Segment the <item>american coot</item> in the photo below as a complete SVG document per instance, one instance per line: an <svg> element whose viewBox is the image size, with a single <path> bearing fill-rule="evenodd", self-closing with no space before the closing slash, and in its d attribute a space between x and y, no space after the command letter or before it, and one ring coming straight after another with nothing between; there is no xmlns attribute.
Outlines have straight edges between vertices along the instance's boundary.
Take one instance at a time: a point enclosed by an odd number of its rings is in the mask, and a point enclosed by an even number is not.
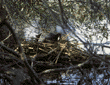
<svg viewBox="0 0 110 85"><path fill-rule="evenodd" d="M50 34L46 37L45 38L43 41L45 43L52 42L56 42L60 40L61 38L61 33L53 34L55 33L48 33Z"/></svg>

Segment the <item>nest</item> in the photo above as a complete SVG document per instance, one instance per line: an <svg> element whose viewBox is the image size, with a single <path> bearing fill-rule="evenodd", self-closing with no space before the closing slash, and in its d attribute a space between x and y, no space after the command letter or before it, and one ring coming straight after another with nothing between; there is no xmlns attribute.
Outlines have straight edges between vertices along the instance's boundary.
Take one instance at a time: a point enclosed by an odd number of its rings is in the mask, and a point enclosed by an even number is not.
<svg viewBox="0 0 110 85"><path fill-rule="evenodd" d="M71 44L69 41L63 40L59 40L61 41L53 42L55 43L51 42L45 43L41 42L31 43L27 45L23 44L25 45L22 45L24 49L24 53L25 53L28 59L29 62L30 60L30 64L35 68L37 72L39 72L43 71L47 69L59 68L61 67L70 66L71 64L75 65L85 61L89 56L85 54L85 51L81 50L82 49L78 47L78 43Z"/></svg>

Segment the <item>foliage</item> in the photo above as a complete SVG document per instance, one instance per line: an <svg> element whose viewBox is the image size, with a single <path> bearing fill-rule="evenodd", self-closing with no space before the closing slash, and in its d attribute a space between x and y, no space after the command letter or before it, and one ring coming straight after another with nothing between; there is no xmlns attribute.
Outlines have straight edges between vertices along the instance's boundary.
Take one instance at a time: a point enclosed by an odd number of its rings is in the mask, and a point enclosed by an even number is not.
<svg viewBox="0 0 110 85"><path fill-rule="evenodd" d="M58 71L65 70L82 67L83 65L86 70L86 66L91 65L89 66L91 66L90 70L93 67L98 68L101 66L101 62L100 62L95 66L93 61L89 61L94 57L103 61L107 63L109 63L109 62L102 59L101 60L98 54L97 56L93 49L95 47L91 43L94 39L93 40L93 36L95 36L97 40L101 40L101 43L104 39L108 39L109 33L107 25L110 17L109 13L110 5L109 7L110 2L106 0L105 1L99 0L79 0L81 1L73 0L75 1L68 0L60 2L60 0L51 2L52 1L40 0L20 0L22 1L16 0L11 1L5 0L2 3L8 14L8 16L7 20L12 26L15 30L15 32L19 34L20 38L21 39L25 41L24 34L24 28L31 27L35 27L33 28L38 29L44 32L50 32L50 28L55 29L56 25L60 25L63 29L67 29L69 30L81 41L81 39L76 36L75 31L72 31L68 28L71 28L67 25L70 24L75 30L79 30L81 31L80 35L84 36L87 40L87 42L82 42L85 46L85 47L89 47L88 51L85 51L78 47L79 43L75 42L73 46L69 41L63 40L53 44L51 43L46 44L44 43L33 42L35 38L31 38L31 42L25 42L25 44L30 44L28 45L23 47L24 49L22 52L22 47L19 47L24 43L19 43L19 39L17 42L17 39L13 36L15 41L15 38L17 43L18 41L18 47L20 48L17 48L19 53L15 52L16 51L15 47L17 47L9 44L13 44L10 42L14 42L13 39L7 43L1 44L3 43L0 43L1 49L0 51L5 52L4 50L9 51L8 60L12 60L9 62L10 66L4 67L6 63L7 66L8 62L4 59L5 54L1 52L1 58L5 63L1 64L3 66L2 71L5 69L5 73L6 71L7 73L8 67L16 69L16 66L20 67L20 66L24 68L26 66L27 71L28 71L26 75L29 74L29 76L31 76L32 80L30 81L30 78L27 79L26 77L26 81L29 80L31 83L36 82L35 79L37 80L38 76L34 75L30 75L31 73L35 75L35 71L37 72L41 72L41 74L45 73ZM104 21L104 20L108 21L103 24L99 22ZM33 62L35 66L30 67L30 66ZM3 37L7 36L5 32L3 31L4 34ZM51 70L49 71L43 71L48 69L51 68ZM2 23L2 19L0 16L0 23ZM20 73L24 74L21 70L20 68ZM14 77L11 72L10 76ZM29 47L33 47L30 51ZM38 25L34 25L33 23L34 22ZM10 49L12 46L14 50ZM29 64L27 64L27 60L24 60L27 59ZM41 83L40 79L38 79L39 82ZM84 76L82 71L81 71L83 76ZM103 47L102 45L102 49L103 51ZM26 58L25 58L25 54L26 54ZM18 57L18 56L22 58L18 58ZM8 79L8 75L7 77L6 75L7 79ZM45 68L42 70L40 69ZM70 67L68 65L69 63ZM39 76L41 76L40 73ZM12 79L10 78L12 82ZM25 79L22 80L25 81ZM2 60L1 63L3 62ZM14 84L16 83L15 81Z"/></svg>

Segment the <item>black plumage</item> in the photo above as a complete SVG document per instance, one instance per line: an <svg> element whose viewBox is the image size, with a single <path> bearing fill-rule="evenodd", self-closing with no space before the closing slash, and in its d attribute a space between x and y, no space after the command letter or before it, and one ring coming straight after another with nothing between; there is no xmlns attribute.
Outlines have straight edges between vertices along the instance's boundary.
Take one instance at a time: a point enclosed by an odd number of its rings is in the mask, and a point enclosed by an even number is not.
<svg viewBox="0 0 110 85"><path fill-rule="evenodd" d="M50 42L55 42L59 41L60 38L61 40L61 33L53 34L55 33L49 33L49 35L45 38L43 42L47 43Z"/></svg>

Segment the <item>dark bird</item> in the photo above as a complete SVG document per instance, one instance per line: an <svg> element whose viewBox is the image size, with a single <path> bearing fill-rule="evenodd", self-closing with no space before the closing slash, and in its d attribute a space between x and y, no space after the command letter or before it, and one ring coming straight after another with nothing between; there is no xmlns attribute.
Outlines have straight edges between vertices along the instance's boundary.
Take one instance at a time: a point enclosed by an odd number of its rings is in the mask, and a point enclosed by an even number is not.
<svg viewBox="0 0 110 85"><path fill-rule="evenodd" d="M61 38L61 33L53 34L55 33L49 33L49 35L45 38L43 42L47 43L50 42L54 42L52 43L59 41Z"/></svg>

